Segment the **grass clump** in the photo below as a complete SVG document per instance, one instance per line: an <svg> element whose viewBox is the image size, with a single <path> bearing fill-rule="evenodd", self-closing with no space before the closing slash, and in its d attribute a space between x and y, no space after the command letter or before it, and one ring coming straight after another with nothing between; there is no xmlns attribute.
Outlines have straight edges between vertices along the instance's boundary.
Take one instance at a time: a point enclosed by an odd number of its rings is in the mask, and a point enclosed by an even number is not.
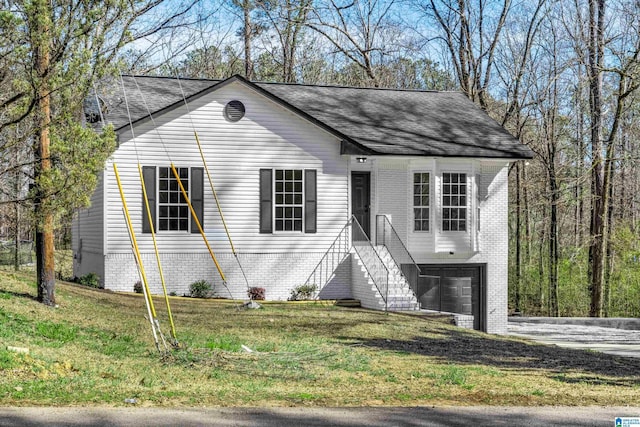
<svg viewBox="0 0 640 427"><path fill-rule="evenodd" d="M211 296L212 290L212 285L208 281L204 280L199 280L190 284L189 288L190 292L190 296L194 298L207 298Z"/></svg>

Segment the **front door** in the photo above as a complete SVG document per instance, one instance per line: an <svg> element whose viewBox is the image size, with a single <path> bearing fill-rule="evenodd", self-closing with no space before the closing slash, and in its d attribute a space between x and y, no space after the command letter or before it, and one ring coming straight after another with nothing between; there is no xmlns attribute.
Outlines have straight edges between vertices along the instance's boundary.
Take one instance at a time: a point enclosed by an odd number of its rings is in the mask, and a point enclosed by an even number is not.
<svg viewBox="0 0 640 427"><path fill-rule="evenodd" d="M360 224L366 236L370 239L370 172L352 172L352 213Z"/></svg>

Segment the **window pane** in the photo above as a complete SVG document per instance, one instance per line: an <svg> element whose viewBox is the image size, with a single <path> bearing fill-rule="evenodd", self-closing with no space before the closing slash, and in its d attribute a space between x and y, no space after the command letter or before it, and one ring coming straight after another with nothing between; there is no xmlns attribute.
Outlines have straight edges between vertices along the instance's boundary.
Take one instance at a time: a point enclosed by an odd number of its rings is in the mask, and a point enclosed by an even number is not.
<svg viewBox="0 0 640 427"><path fill-rule="evenodd" d="M157 196L158 204L158 230L175 230L188 231L190 214L186 198L182 193L177 180L171 168L159 168L158 192ZM177 173L181 178L184 188L188 193L189 183L189 168L176 168Z"/></svg>
<svg viewBox="0 0 640 427"><path fill-rule="evenodd" d="M423 195L422 198L422 206L429 206L429 196L427 195Z"/></svg>
<svg viewBox="0 0 640 427"><path fill-rule="evenodd" d="M298 224L293 220L303 218L303 172L299 169L286 169L282 170L276 170L276 177L280 177L280 181L276 181L274 192L275 208L275 221L281 221L282 226L281 230L287 231L302 230L302 221Z"/></svg>
<svg viewBox="0 0 640 427"><path fill-rule="evenodd" d="M302 231L302 221L300 220L295 220L294 225L294 230L297 231Z"/></svg>
<svg viewBox="0 0 640 427"><path fill-rule="evenodd" d="M421 197L418 195L419 196L414 196L414 206L419 206L420 204Z"/></svg>
<svg viewBox="0 0 640 427"><path fill-rule="evenodd" d="M282 220L276 220L276 230L279 231L283 231L284 229L284 221Z"/></svg>
<svg viewBox="0 0 640 427"><path fill-rule="evenodd" d="M446 231L450 231L450 225L449 227L450 222L448 220L444 220L446 221L443 221L443 230Z"/></svg>
<svg viewBox="0 0 640 427"><path fill-rule="evenodd" d="M460 220L458 224L459 226L458 230L461 231L466 231L466 221L464 220Z"/></svg>

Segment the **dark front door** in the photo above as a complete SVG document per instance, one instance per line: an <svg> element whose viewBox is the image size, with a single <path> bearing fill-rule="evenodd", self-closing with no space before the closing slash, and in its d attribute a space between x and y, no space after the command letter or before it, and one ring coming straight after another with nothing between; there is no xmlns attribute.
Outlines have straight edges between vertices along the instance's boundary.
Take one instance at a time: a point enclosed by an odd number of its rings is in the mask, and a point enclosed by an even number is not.
<svg viewBox="0 0 640 427"><path fill-rule="evenodd" d="M370 238L370 172L352 172L352 213L360 224L367 237Z"/></svg>

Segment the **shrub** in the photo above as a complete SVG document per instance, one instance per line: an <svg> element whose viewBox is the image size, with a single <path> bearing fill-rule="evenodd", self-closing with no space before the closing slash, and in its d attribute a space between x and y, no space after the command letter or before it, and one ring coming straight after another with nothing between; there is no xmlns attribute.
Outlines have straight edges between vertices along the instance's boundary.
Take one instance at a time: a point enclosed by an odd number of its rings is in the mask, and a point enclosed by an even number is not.
<svg viewBox="0 0 640 427"><path fill-rule="evenodd" d="M290 301L294 301L311 300L317 290L317 285L313 284L306 284L304 285L300 285L291 290L291 295L289 298Z"/></svg>
<svg viewBox="0 0 640 427"><path fill-rule="evenodd" d="M90 287L95 288L99 288L100 286L100 280L99 276L95 273L91 272L77 279L77 283Z"/></svg>
<svg viewBox="0 0 640 427"><path fill-rule="evenodd" d="M196 298L206 298L210 296L212 288L211 284L205 280L199 280L190 284L190 296Z"/></svg>
<svg viewBox="0 0 640 427"><path fill-rule="evenodd" d="M143 285L141 281L139 280L134 283L133 289L135 293L143 293Z"/></svg>
<svg viewBox="0 0 640 427"><path fill-rule="evenodd" d="M264 300L265 298L265 289L260 287L252 287L247 290L248 297L252 300Z"/></svg>

